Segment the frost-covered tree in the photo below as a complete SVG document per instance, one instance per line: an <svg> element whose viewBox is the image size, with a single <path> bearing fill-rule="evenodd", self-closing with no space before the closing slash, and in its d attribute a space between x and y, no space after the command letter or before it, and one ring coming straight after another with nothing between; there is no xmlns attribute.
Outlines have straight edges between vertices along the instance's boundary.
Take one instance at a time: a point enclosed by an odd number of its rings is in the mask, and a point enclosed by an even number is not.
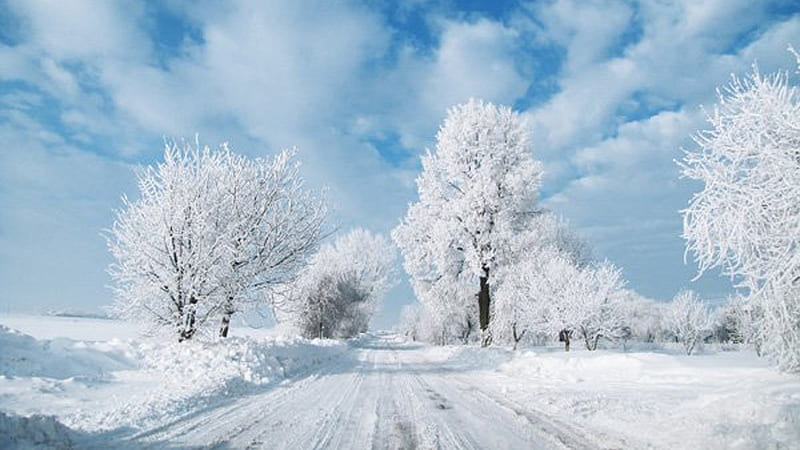
<svg viewBox="0 0 800 450"><path fill-rule="evenodd" d="M531 338L542 334L559 337L568 351L573 329L573 306L578 289L578 283L581 270L567 254L551 248L532 253L537 257L526 258L499 273L503 277L496 293L495 314L497 339L505 343L512 343L516 347L519 341L526 337Z"/></svg>
<svg viewBox="0 0 800 450"><path fill-rule="evenodd" d="M625 290L622 295L623 309L627 317L626 322L630 325L631 339L641 342L650 343L663 341L666 339L664 325L664 318L666 313L667 307L666 303L656 301L646 298L635 292L630 290Z"/></svg>
<svg viewBox="0 0 800 450"><path fill-rule="evenodd" d="M279 320L290 323L305 337L343 338L351 337L368 330L369 322L383 297L394 281L393 269L396 256L394 248L386 238L361 229L356 229L336 239L332 244L323 245L307 267L292 285L279 308Z"/></svg>
<svg viewBox="0 0 800 450"><path fill-rule="evenodd" d="M213 317L221 316L220 336L227 336L231 315L259 297L257 291L289 281L317 248L326 211L324 203L304 186L291 152L283 152L274 158L251 160L235 154L224 145L215 151L186 144L183 148L174 143L167 145L163 162L139 173L140 200L125 200L109 235L109 247L117 261L111 268L117 294L116 311L124 317L175 327L181 340L189 339Z"/></svg>
<svg viewBox="0 0 800 450"><path fill-rule="evenodd" d="M734 323L734 331L733 336L736 342L740 342L752 345L754 350L758 356L762 355L764 338L764 333L769 334L771 330L762 328L764 321L764 314L762 306L760 302L755 302L744 296L737 295L730 298L727 310Z"/></svg>
<svg viewBox="0 0 800 450"><path fill-rule="evenodd" d="M703 339L707 333L709 316L707 308L694 291L686 290L679 293L674 297L666 314L665 321L667 327L673 334L683 345L687 355L691 355L698 345Z"/></svg>
<svg viewBox="0 0 800 450"><path fill-rule="evenodd" d="M415 341L421 340L420 332L421 332L420 324L423 319L422 307L420 303L416 302L404 306L401 311L400 321L397 326L396 330L408 339Z"/></svg>
<svg viewBox="0 0 800 450"><path fill-rule="evenodd" d="M323 227L327 211L324 200L306 187L299 173L299 163L293 161L295 151L284 151L271 159L250 159L234 154L224 147L221 156L223 163L219 174L224 202L215 217L226 249L218 271L224 302L219 333L222 338L227 336L232 315L263 299L260 290L277 286L291 281L317 249L323 236Z"/></svg>
<svg viewBox="0 0 800 450"><path fill-rule="evenodd" d="M220 187L221 179L215 175L221 164L221 156L206 149L181 148L175 143L166 146L164 161L139 173L138 182L141 198L135 202L123 197L124 208L119 211L108 240L109 247L116 261L109 270L116 284L115 290L117 297L114 310L123 317L173 328L181 340L192 339L200 326L220 310L219 286L216 282L220 262L225 256L225 244L219 233L216 216L224 202Z"/></svg>
<svg viewBox="0 0 800 450"><path fill-rule="evenodd" d="M684 236L687 240L687 250L695 255L700 273L716 266L740 281L740 286L749 290L753 300L760 303L764 314L761 329L771 330L763 335L765 351L776 358L781 368L794 371L800 370L800 229L800 108L796 87L790 87L787 73L763 75L756 69L745 79L735 77L719 94L719 103L707 117L712 129L696 134L697 149L687 151L681 164L684 176L704 183L703 189L695 194L684 212Z"/></svg>
<svg viewBox="0 0 800 450"><path fill-rule="evenodd" d="M603 338L614 341L625 337L630 331L622 298L622 290L624 283L621 273L614 265L606 261L597 265L588 266L580 270L573 282L574 290L566 300L569 311L568 315L571 329L575 330L583 339L587 349L591 351L596 350L599 340Z"/></svg>
<svg viewBox="0 0 800 450"><path fill-rule="evenodd" d="M541 175L541 165L533 159L528 132L519 115L508 108L476 100L451 108L438 133L435 152L428 152L422 159L423 172L417 179L419 201L409 207L407 215L392 235L403 253L406 268L412 279L430 283L447 276L456 282L470 284L476 293L482 346L491 343L490 325L491 293L495 271L504 264L503 257L510 248L516 234L526 229L531 219L537 215L537 193Z"/></svg>
<svg viewBox="0 0 800 450"><path fill-rule="evenodd" d="M542 212L530 222L528 231L516 235L516 244L510 247L519 253L507 255L506 260L515 262L506 265L497 271L497 276L493 322L495 338L505 343L511 343L516 347L525 337L530 341L536 341L543 335L556 335L560 333L567 339L571 333L567 323L567 303L573 299L576 277L579 272L590 260L588 246L572 232L564 220L549 212Z"/></svg>

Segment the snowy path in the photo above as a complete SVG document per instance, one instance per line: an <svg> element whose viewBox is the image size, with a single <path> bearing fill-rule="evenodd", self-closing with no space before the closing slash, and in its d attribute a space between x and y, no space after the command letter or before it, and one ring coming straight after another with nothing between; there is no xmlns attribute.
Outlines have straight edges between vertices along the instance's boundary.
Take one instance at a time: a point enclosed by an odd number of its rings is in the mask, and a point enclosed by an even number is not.
<svg viewBox="0 0 800 450"><path fill-rule="evenodd" d="M365 341L354 347L350 358L343 358L319 372L258 394L237 398L138 436L138 442L169 442L178 446L216 446L224 448L282 448L301 449L324 448L362 448L385 449L408 448L613 448L625 446L621 441L598 440L557 419L506 398L493 374L479 370L473 371L448 366L448 359L425 347L400 344L385 336Z"/></svg>

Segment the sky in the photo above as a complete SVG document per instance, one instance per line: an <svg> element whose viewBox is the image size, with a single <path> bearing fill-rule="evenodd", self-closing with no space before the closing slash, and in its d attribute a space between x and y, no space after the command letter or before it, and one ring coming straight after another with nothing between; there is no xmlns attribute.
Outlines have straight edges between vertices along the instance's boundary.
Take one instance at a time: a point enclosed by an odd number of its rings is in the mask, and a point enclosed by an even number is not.
<svg viewBox="0 0 800 450"><path fill-rule="evenodd" d="M712 111L717 89L734 74L745 75L755 62L762 72L794 69L788 43L800 48L800 3L792 0L624 1L585 0L523 1L232 1L228 2L171 0L161 2L9 0L0 2L0 311L97 310L113 301L106 269L111 262L102 232L111 226L122 195L136 198L135 169L160 160L165 138L198 138L212 147L226 141L237 152L251 156L269 156L284 148L297 147L309 187L328 186L336 224L342 232L357 226L388 234L416 198L414 181L420 170L419 156L435 145L435 134L449 107L474 97L511 106L524 116L532 133L535 157L543 162L546 173L541 190L541 203L563 216L593 245L596 255L620 266L631 288L652 299L667 300L682 288L693 288L714 303L731 291L729 279L712 272L693 282L697 271L690 256L685 264L680 211L701 187L681 178L675 160L693 146L692 134L707 127L704 111ZM404 273L374 323L381 328L396 322L401 306L414 300Z"/></svg>

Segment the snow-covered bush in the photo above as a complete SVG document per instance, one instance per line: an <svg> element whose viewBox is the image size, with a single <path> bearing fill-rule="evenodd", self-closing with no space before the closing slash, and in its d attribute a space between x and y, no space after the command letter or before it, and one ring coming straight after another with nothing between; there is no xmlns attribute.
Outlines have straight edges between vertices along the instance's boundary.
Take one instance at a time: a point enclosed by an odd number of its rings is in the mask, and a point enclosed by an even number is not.
<svg viewBox="0 0 800 450"><path fill-rule="evenodd" d="M308 337L347 338L366 331L370 321L384 295L394 282L395 249L385 237L360 229L355 229L330 244L322 246L309 265L289 288L279 306L279 320L292 324L301 335Z"/></svg>
<svg viewBox="0 0 800 450"><path fill-rule="evenodd" d="M739 282L764 311L760 326L765 351L777 360L781 368L792 371L800 370L800 246L800 210L797 206L800 201L800 104L796 88L789 85L788 73L763 75L755 68L745 79L735 77L719 94L719 103L708 117L712 129L696 134L697 148L686 153L681 165L684 176L704 183L703 190L694 194L684 214L684 231L688 251L694 253L700 272L717 266Z"/></svg>
<svg viewBox="0 0 800 450"><path fill-rule="evenodd" d="M694 291L686 290L679 293L673 298L666 316L665 321L668 328L673 334L683 345L687 355L691 355L698 345L708 333L708 311L706 306L700 299Z"/></svg>

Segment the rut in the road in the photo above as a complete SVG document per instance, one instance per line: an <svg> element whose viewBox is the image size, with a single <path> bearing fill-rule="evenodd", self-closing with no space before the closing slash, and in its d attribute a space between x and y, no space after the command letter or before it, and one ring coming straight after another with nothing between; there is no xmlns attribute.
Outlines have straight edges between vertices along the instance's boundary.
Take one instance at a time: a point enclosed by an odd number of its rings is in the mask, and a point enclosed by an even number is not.
<svg viewBox="0 0 800 450"><path fill-rule="evenodd" d="M361 448L386 449L440 448L455 449L514 448L622 448L625 443L604 436L597 439L539 411L504 398L501 393L487 390L481 381L488 373L450 364L447 355L424 346L404 344L387 335L361 341L353 346L351 355L331 363L318 373L305 375L263 392L232 400L145 435L140 442L173 442L177 445L201 446L216 445L233 448L306 449L344 449Z"/></svg>

